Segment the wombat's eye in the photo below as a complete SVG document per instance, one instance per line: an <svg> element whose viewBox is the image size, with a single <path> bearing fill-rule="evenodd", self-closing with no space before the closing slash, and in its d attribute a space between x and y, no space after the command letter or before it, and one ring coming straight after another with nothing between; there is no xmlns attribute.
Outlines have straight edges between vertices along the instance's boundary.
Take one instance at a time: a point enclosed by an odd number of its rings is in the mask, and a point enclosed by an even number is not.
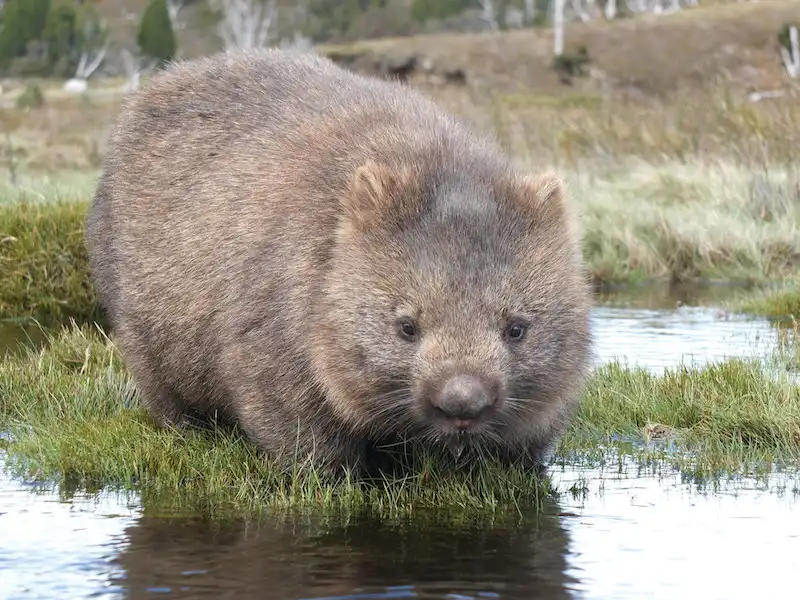
<svg viewBox="0 0 800 600"><path fill-rule="evenodd" d="M398 321L398 331L401 337L409 341L415 341L417 334L417 327L411 319L407 318L403 318Z"/></svg>
<svg viewBox="0 0 800 600"><path fill-rule="evenodd" d="M513 322L509 324L506 330L506 337L510 340L516 342L522 340L525 335L527 328L525 324L518 322Z"/></svg>

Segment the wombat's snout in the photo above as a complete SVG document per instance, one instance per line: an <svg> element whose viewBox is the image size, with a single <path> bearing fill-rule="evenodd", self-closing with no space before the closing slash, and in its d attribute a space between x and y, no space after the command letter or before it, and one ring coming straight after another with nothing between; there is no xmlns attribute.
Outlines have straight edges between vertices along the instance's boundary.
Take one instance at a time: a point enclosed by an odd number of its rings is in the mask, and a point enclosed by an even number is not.
<svg viewBox="0 0 800 600"><path fill-rule="evenodd" d="M431 401L437 412L449 420L459 429L464 430L470 428L473 424L477 420L494 405L497 399L497 391L476 376L465 374L456 374L447 379L437 393L433 394Z"/></svg>

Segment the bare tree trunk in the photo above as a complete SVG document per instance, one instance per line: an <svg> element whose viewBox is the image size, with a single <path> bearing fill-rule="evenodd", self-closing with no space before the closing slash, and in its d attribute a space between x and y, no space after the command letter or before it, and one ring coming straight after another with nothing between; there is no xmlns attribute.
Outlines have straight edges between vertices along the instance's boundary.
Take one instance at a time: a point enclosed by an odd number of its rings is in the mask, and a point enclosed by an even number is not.
<svg viewBox="0 0 800 600"><path fill-rule="evenodd" d="M564 50L564 10L565 0L554 0L553 7L554 46L554 55L561 56Z"/></svg>
<svg viewBox="0 0 800 600"><path fill-rule="evenodd" d="M149 74L155 69L158 64L158 59L153 59L146 63L143 56L136 56L126 49L123 49L121 53L122 57L123 67L126 73L126 82L123 88L123 93L128 94L134 92L139 89L141 76Z"/></svg>
<svg viewBox="0 0 800 600"><path fill-rule="evenodd" d="M257 48L267 46L271 40L272 32L272 27L277 15L276 0L222 0L223 19L220 25L220 32L226 49L237 48Z"/></svg>
<svg viewBox="0 0 800 600"><path fill-rule="evenodd" d="M524 7L525 23L529 26L533 24L536 14L536 9L535 0L525 0Z"/></svg>
<svg viewBox="0 0 800 600"><path fill-rule="evenodd" d="M178 22L178 14L184 4L184 0L167 0L167 6L168 12L171 22L173 29L178 30L183 28L183 24Z"/></svg>
<svg viewBox="0 0 800 600"><path fill-rule="evenodd" d="M487 22L492 30L496 30L499 26L495 9L494 0L480 0L481 10L482 8L481 16L483 20Z"/></svg>
<svg viewBox="0 0 800 600"><path fill-rule="evenodd" d="M75 76L67 81L64 86L64 90L75 93L85 93L88 87L88 78L97 70L104 60L109 46L109 42L105 42L104 45L95 51L84 51L79 58L79 63L76 69Z"/></svg>
<svg viewBox="0 0 800 600"><path fill-rule="evenodd" d="M788 49L781 45L781 53L785 68L789 76L794 79L800 77L800 43L798 37L798 28L792 25L789 29L790 48Z"/></svg>

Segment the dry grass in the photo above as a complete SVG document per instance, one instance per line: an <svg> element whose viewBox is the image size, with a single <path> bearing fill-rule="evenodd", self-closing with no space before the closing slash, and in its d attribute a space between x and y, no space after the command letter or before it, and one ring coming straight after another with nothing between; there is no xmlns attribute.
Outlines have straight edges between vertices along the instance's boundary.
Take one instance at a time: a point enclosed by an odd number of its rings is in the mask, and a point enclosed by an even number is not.
<svg viewBox="0 0 800 600"><path fill-rule="evenodd" d="M617 168L601 177L591 170L567 173L572 190L583 211L585 255L595 280L608 282L641 279L667 278L674 280L704 279L754 281L783 278L800 270L800 180L797 172L773 169L756 172L724 162L699 164L672 162L656 166L651 163L630 160L616 164Z"/></svg>
<svg viewBox="0 0 800 600"><path fill-rule="evenodd" d="M455 111L465 115L482 127L496 131L514 154L529 162L567 165L599 160L595 168L605 170L619 155L633 155L650 160L673 159L689 162L708 155L761 164L790 160L800 140L796 124L800 118L800 98L783 73L776 38L779 27L789 20L800 21L800 2L781 0L764 0L760 2L703 7L672 15L570 24L566 33L567 50L584 43L592 60L591 76L575 79L572 86L564 86L552 69L552 31L540 28L498 34L439 35L364 41L347 47L357 58L355 65L370 70L375 60L409 54L425 55L437 66L466 68L469 83L465 86L428 85L424 77L411 79ZM14 106L27 82L4 82L0 114L0 134L8 134L19 153L19 168L39 173L75 169L96 169L102 160L106 133L119 107L121 81L92 81L92 91L85 97L68 96L60 88L61 82L32 82L44 86L45 106L24 111ZM789 96L752 105L746 100L748 91L783 89ZM1 167L8 165L7 142L0 140L4 150ZM321 46L321 52L341 52L342 47Z"/></svg>

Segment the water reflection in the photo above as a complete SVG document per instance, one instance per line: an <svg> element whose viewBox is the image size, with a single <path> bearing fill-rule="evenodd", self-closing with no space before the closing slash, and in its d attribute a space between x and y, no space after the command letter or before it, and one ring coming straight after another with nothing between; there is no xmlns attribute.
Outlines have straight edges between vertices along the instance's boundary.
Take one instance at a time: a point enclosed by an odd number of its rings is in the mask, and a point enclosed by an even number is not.
<svg viewBox="0 0 800 600"><path fill-rule="evenodd" d="M14 599L19 598L77 598L115 592L109 588L108 575L114 569L109 563L125 543L125 527L133 522L139 511L137 504L129 505L113 494L78 494L68 498L60 497L54 486L22 483L4 473L4 455L0 453L0 557L0 598Z"/></svg>
<svg viewBox="0 0 800 600"><path fill-rule="evenodd" d="M160 514L150 506L129 505L114 495L62 498L52 493L32 493L27 487L3 478L0 509L0 598L131 597L351 600L362 598L500 598L510 600L537 598L721 598L786 597L800 564L799 474L774 472L759 479L739 478L701 485L666 467L648 469L624 459L607 468L567 466L553 468L551 476L560 489L584 488L582 495L564 494L545 516L500 517L494 522L453 522L444 515L421 514L409 521L384 521L351 515L323 518L299 514L265 517L260 522Z"/></svg>
<svg viewBox="0 0 800 600"><path fill-rule="evenodd" d="M113 581L126 591L127 598L146 598L157 590L175 597L219 598L235 591L236 598L346 598L374 597L457 598L492 597L567 598L566 556L567 538L556 515L507 520L489 527L484 523L470 523L453 526L423 515L413 521L389 522L363 517L346 524L309 519L274 519L256 524L239 521L205 522L197 519L149 517L145 514L127 529L128 542L116 562L126 575Z"/></svg>
<svg viewBox="0 0 800 600"><path fill-rule="evenodd" d="M759 478L742 477L702 484L690 483L678 469L656 467L649 471L630 458L606 470L570 466L551 476L563 487L578 482L587 487L584 498L562 498L563 509L577 512L579 517L563 521L571 539L567 572L579 582L574 586L575 597L589 599L653 599L694 598L721 600L793 597L800 560L800 497L798 490L799 473L774 471Z"/></svg>
<svg viewBox="0 0 800 600"><path fill-rule="evenodd" d="M756 357L768 359L777 346L779 331L765 319L754 319L721 315L717 309L684 306L676 309L624 308L600 306L593 311L592 319L595 336L595 349L597 365L616 358L628 364L644 367L655 373L662 373L664 368L682 364L696 366L733 357Z"/></svg>

